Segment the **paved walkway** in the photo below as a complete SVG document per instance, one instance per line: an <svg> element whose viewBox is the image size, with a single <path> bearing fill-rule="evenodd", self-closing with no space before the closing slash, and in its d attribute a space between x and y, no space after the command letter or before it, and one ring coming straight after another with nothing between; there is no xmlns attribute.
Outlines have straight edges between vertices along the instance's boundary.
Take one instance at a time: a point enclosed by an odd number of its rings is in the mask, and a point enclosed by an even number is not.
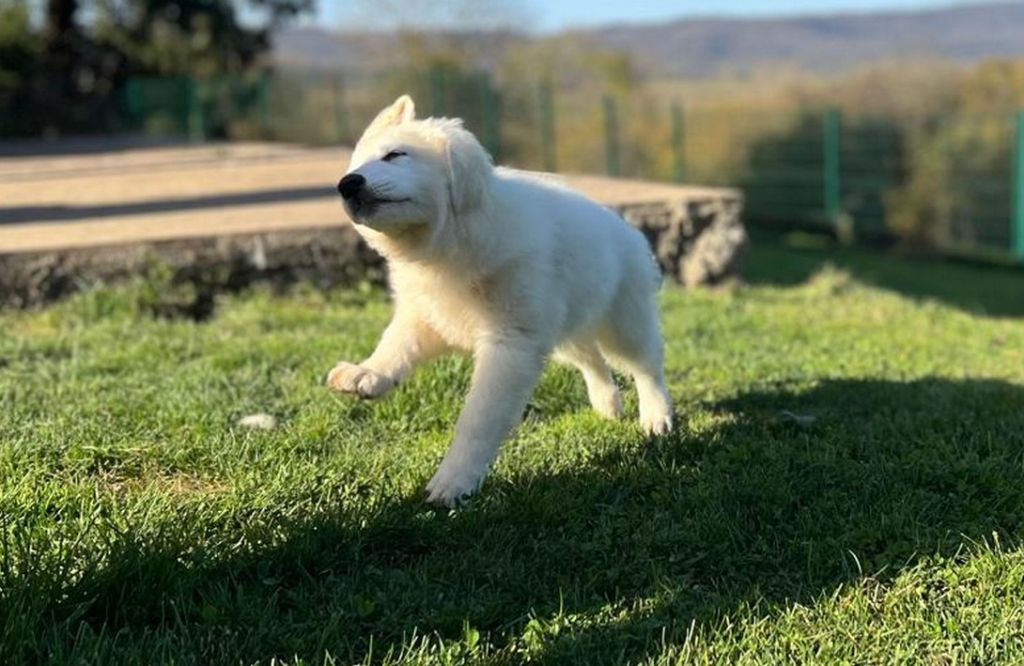
<svg viewBox="0 0 1024 666"><path fill-rule="evenodd" d="M347 165L348 153L342 149L310 149L286 145L253 143L212 146L151 148L92 154L0 158L0 253L7 254L112 245L139 242L340 226L349 223L336 195L335 184ZM703 189L588 176L565 176L567 184L606 204L655 202L701 196Z"/></svg>

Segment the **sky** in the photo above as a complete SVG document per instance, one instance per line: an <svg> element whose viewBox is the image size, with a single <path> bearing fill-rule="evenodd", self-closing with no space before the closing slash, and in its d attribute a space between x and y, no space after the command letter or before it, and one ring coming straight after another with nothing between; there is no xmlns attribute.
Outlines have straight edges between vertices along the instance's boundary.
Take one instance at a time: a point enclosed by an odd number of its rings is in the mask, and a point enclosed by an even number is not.
<svg viewBox="0 0 1024 666"><path fill-rule="evenodd" d="M954 5L982 4L991 0L717 0L607 0L523 0L516 3L518 16L509 22L518 23L522 20L527 31L554 32L570 28L622 22L654 22L677 18L699 16L766 16L842 12L857 12L947 7ZM401 6L403 1L377 3L371 2L321 2L317 23L324 27L339 29L358 29L368 21L386 21L387 10L374 11L374 7ZM424 0L404 0L408 5L431 4ZM468 0L465 4L471 8L479 0ZM487 2L482 5L498 6Z"/></svg>

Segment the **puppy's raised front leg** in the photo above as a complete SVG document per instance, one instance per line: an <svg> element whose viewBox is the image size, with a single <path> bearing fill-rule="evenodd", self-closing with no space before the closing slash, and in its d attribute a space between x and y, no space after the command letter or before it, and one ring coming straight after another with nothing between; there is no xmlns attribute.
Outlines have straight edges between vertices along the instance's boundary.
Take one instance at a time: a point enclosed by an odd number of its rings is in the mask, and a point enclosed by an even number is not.
<svg viewBox="0 0 1024 666"><path fill-rule="evenodd" d="M428 501L452 507L460 498L476 491L496 457L501 443L513 427L518 424L543 368L545 350L533 342L519 339L489 341L478 350L471 386L466 403L456 425L455 439L438 470L427 486Z"/></svg>
<svg viewBox="0 0 1024 666"><path fill-rule="evenodd" d="M327 385L335 391L355 394L363 398L374 398L382 396L410 374L416 365L433 357L444 351L446 345L435 331L416 317L396 312L395 316L384 332L374 352L359 365L340 361L328 374Z"/></svg>

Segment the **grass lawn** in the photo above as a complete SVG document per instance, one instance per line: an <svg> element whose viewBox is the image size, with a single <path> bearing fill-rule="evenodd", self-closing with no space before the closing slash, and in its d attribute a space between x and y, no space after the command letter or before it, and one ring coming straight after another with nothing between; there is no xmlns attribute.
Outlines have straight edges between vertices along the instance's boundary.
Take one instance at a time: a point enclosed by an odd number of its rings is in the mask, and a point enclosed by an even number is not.
<svg viewBox="0 0 1024 666"><path fill-rule="evenodd" d="M369 662L726 663L1020 663L1024 655L1024 358L1024 274L971 267L903 263L845 250L833 256L840 269L821 268L827 252L765 243L752 256L751 286L729 293L662 292L669 379L680 414L673 436L648 442L639 432L632 393L626 422L605 422L588 411L582 378L566 368L548 369L521 426L477 498L453 513L423 505L422 490L445 450L468 382L469 362L453 358L431 365L379 404L332 396L320 382L337 359L359 360L371 350L390 313L385 295L372 289L320 293L299 288L284 298L260 291L220 299L214 317L202 324L147 315L154 285L143 282L89 292L41 311L0 313L0 653L5 663L338 663ZM266 411L281 421L273 431L245 431L236 419Z"/></svg>

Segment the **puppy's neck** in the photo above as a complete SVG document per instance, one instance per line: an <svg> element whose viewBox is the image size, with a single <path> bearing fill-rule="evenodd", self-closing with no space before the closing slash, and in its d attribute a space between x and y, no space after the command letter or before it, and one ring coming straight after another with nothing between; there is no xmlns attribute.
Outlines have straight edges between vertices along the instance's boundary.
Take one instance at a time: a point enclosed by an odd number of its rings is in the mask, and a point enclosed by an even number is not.
<svg viewBox="0 0 1024 666"><path fill-rule="evenodd" d="M432 225L412 226L386 233L371 230L362 234L367 243L390 262L402 262L441 266L457 263L464 264L468 259L487 256L491 252L490 244L496 240L493 233L489 233L489 217L482 206L456 216L448 210L447 217Z"/></svg>
<svg viewBox="0 0 1024 666"><path fill-rule="evenodd" d="M427 225L409 225L394 229L386 233L366 227L359 228L358 233L369 246L381 255L388 261L412 261L418 255L423 253L425 248L429 246L431 231Z"/></svg>

